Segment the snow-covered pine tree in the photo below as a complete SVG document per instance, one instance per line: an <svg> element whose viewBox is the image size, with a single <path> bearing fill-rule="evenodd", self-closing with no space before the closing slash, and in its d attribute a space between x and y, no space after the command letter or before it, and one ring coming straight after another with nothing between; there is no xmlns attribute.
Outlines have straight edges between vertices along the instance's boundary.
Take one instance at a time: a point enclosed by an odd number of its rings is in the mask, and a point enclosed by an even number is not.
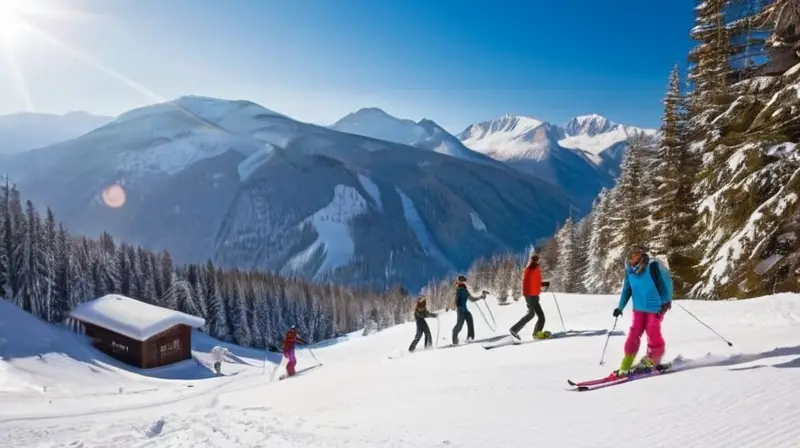
<svg viewBox="0 0 800 448"><path fill-rule="evenodd" d="M731 0L695 0L695 26L689 35L699 43L689 52L689 61L693 66L689 74L689 79L694 85L692 102L693 112L697 115L704 113L715 114L727 103L726 90L728 83L730 44L724 10L726 5ZM706 125L709 119L705 118L697 123Z"/></svg>
<svg viewBox="0 0 800 448"><path fill-rule="evenodd" d="M54 268L54 273L52 309L52 318L53 322L63 322L68 315L70 310L70 270L72 259L72 245L68 234L63 223L59 223L55 239Z"/></svg>
<svg viewBox="0 0 800 448"><path fill-rule="evenodd" d="M553 289L559 291L570 293L576 291L579 287L580 276L579 267L574 264L577 262L576 250L575 225L572 217L568 217L564 224L558 232L555 238L557 242L557 252L556 275L554 276Z"/></svg>
<svg viewBox="0 0 800 448"><path fill-rule="evenodd" d="M10 229L9 206L8 208L9 195L8 178L6 177L3 185L0 185L0 298L6 294L6 287L9 270L9 254L8 249L11 229Z"/></svg>
<svg viewBox="0 0 800 448"><path fill-rule="evenodd" d="M158 295L155 288L155 271L152 262L153 259L150 252L146 251L140 246L137 250L138 269L141 281L141 284L139 293L142 301L152 304Z"/></svg>
<svg viewBox="0 0 800 448"><path fill-rule="evenodd" d="M590 237L587 246L587 264L583 274L583 282L584 288L588 293L605 294L611 292L612 285L608 283L607 261L612 238L612 230L610 225L609 206L610 190L602 189L594 204L591 214L592 218L589 233Z"/></svg>
<svg viewBox="0 0 800 448"><path fill-rule="evenodd" d="M19 192L15 187L11 186L6 182L4 193L6 194L7 212L4 223L4 239L5 251L8 258L6 275L3 295L9 300L13 301L19 306L18 296L21 285L20 275L21 265L21 259L16 255L22 243L24 234L24 219Z"/></svg>
<svg viewBox="0 0 800 448"><path fill-rule="evenodd" d="M642 185L647 183L645 168L650 156L649 150L654 143L652 137L640 131L633 131L628 136L628 142L629 148L623 159L621 167L621 174L614 189L614 193L610 202L610 223L613 230L612 245L615 251L610 251L612 257L617 258L612 262L621 262L626 250L635 245L647 245L650 239L649 204L648 205L649 191Z"/></svg>
<svg viewBox="0 0 800 448"><path fill-rule="evenodd" d="M232 340L228 323L227 311L224 305L217 279L217 272L212 262L209 260L206 265L203 285L207 302L207 311L208 315L207 322L207 326L209 334L222 340L228 341Z"/></svg>
<svg viewBox="0 0 800 448"><path fill-rule="evenodd" d="M132 280L131 276L132 270L131 262L128 256L128 245L122 242L118 247L115 253L115 262L117 266L117 271L119 275L119 285L118 292L123 295L129 297L134 294L131 294Z"/></svg>
<svg viewBox="0 0 800 448"><path fill-rule="evenodd" d="M233 278L230 290L230 295L225 296L231 301L231 311L230 315L234 338L235 342L240 345L249 346L253 343L248 313L248 309L243 285L238 275Z"/></svg>
<svg viewBox="0 0 800 448"><path fill-rule="evenodd" d="M570 292L582 294L588 293L588 289L585 286L583 281L588 265L588 251L589 241L591 237L590 233L593 220L592 214L588 214L578 222L575 226L574 234L573 261L575 268L573 283L573 290Z"/></svg>
<svg viewBox="0 0 800 448"><path fill-rule="evenodd" d="M684 107L684 98L680 89L680 71L676 64L670 75L668 90L664 100L664 116L662 124L660 146L656 156L658 161L654 175L656 182L653 201L653 216L655 223L651 247L654 254L662 256L672 270L675 292L679 295L685 295L698 279L696 268L698 261L693 245L698 239L696 204L696 198L693 191L699 167L698 157L688 147L686 113Z"/></svg>
<svg viewBox="0 0 800 448"><path fill-rule="evenodd" d="M185 278L178 275L178 272L173 271L169 289L165 292L164 301L167 308L183 312L192 315L199 316L200 312L193 296L193 291L189 283Z"/></svg>

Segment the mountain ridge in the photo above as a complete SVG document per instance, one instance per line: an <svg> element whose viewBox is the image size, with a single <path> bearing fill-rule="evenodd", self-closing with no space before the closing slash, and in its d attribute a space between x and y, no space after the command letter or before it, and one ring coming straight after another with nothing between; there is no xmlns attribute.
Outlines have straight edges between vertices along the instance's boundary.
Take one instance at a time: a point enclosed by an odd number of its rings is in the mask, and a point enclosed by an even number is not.
<svg viewBox="0 0 800 448"><path fill-rule="evenodd" d="M413 290L431 278L466 269L475 259L506 250L520 250L553 233L558 222L577 209L563 190L475 152L473 161L426 149L332 130L327 127L303 123L251 102L180 96L175 100L129 111L107 125L75 139L13 156L6 165L22 191L37 203L51 207L75 233L96 234L104 230L122 239L154 249L168 248L177 263L211 259L225 267L255 268L350 283L376 282L380 285L398 282ZM103 191L115 184L125 191L125 206L114 208L104 202ZM442 133L430 120L423 122L431 137Z"/></svg>

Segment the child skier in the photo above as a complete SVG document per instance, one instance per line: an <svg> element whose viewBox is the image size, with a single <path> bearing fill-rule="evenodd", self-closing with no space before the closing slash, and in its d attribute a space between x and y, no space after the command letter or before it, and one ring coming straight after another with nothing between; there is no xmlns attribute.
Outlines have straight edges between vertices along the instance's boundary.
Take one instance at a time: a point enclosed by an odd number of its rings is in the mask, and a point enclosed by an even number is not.
<svg viewBox="0 0 800 448"><path fill-rule="evenodd" d="M214 369L216 374L219 375L221 374L221 366L224 360L224 356L229 351L225 348L220 346L216 346L212 348L211 352L213 363Z"/></svg>
<svg viewBox="0 0 800 448"><path fill-rule="evenodd" d="M299 336L295 325L292 325L290 329L287 331L284 342L283 351L283 356L287 358L288 362L286 368L288 376L293 376L295 373L296 360L295 353L295 347L297 342L307 345L307 342Z"/></svg>
<svg viewBox="0 0 800 448"><path fill-rule="evenodd" d="M545 339L551 337L551 333L543 330L545 322L545 316L542 308L540 304L540 296L543 285L541 271L539 264L539 258L537 254L533 254L524 270L522 282L522 290L525 298L528 312L519 321L510 328L510 334L517 339L520 339L518 332L533 319L533 317L538 316L533 333L534 339Z"/></svg>
<svg viewBox="0 0 800 448"><path fill-rule="evenodd" d="M467 342L471 341L475 338L473 321L471 313L467 310L467 302L485 299L486 291L483 295L476 297L472 296L467 289L466 283L467 279L464 275L458 275L456 283L457 286L455 306L457 313L457 322L452 331L452 345L458 345L458 335L466 321L467 327Z"/></svg>
<svg viewBox="0 0 800 448"><path fill-rule="evenodd" d="M655 260L651 260L645 248L636 246L629 251L625 265L625 276L619 304L613 313L613 317L619 317L631 297L633 297L633 319L624 348L625 355L619 369L614 375L623 376L641 368L653 368L660 365L665 349L665 343L661 331L661 325L664 315L671 307L673 288L669 272L662 264ZM647 334L648 349L646 354L635 367L634 359L639 349L641 336Z"/></svg>
<svg viewBox="0 0 800 448"><path fill-rule="evenodd" d="M426 349L432 346L432 339L429 327L424 319L430 317L435 318L437 315L428 311L426 307L426 299L424 296L420 296L416 303L414 314L416 322L416 334L409 347L409 352L413 352L424 333L425 338L424 345Z"/></svg>

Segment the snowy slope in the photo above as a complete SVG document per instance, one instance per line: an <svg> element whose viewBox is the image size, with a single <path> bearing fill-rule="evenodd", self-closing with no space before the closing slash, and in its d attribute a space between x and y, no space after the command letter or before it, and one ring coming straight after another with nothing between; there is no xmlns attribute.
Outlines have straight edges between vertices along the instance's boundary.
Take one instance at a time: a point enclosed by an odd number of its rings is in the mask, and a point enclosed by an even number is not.
<svg viewBox="0 0 800 448"><path fill-rule="evenodd" d="M265 446L298 447L482 447L561 446L594 448L659 447L794 447L799 437L800 393L795 386L800 360L800 295L789 294L735 302L679 302L736 344L731 349L676 305L663 321L669 360L681 356L680 369L667 375L585 393L566 391L566 378L587 379L605 374L620 361L630 310L611 337L604 367L597 365L617 298L613 296L558 295L567 329L581 331L572 337L486 350L475 344L388 359L389 355L401 355L414 334L414 323L398 326L367 337L354 337L314 348L314 354L324 365L288 381L270 382L270 365L262 375L261 365L243 366L241 375L209 380L181 393L171 386L142 382L141 392L116 394L113 400L88 398L105 387L88 380L69 397L51 400L47 393L31 391L4 392L0 409L0 446L72 446L247 447ZM502 308L491 302L501 333L525 312L523 300ZM440 345L445 344L456 313L448 312L428 321ZM545 294L542 301L552 332L561 328L552 295ZM492 336L475 305L471 304L478 338ZM309 352L300 348L298 369L316 365ZM30 371L47 368L47 364L29 360ZM530 323L522 335L529 340Z"/></svg>
<svg viewBox="0 0 800 448"><path fill-rule="evenodd" d="M114 119L110 117L92 115L84 112L74 112L62 115L34 113L20 113L8 115L0 115L0 155L8 155L46 146L78 137L110 122Z"/></svg>

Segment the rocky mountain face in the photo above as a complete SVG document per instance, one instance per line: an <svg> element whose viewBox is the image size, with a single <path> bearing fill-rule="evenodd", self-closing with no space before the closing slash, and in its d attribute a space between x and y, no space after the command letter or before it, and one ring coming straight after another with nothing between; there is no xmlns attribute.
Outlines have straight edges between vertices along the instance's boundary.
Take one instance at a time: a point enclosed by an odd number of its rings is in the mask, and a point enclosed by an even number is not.
<svg viewBox="0 0 800 448"><path fill-rule="evenodd" d="M27 197L54 210L74 233L95 234L105 230L127 242L170 251L177 263L211 259L226 267L258 268L317 279L330 279L346 283L379 285L398 282L414 290L431 278L466 269L475 259L503 250L518 250L553 233L557 224L576 209L564 190L472 151L478 161L446 155L426 148L371 138L299 122L250 102L185 96L177 100L133 110L78 138L10 157L4 167ZM430 121L416 124L425 132L422 139L451 141Z"/></svg>
<svg viewBox="0 0 800 448"><path fill-rule="evenodd" d="M529 117L506 115L502 117L468 126L458 137L466 146L503 162L521 171L541 178L563 188L584 212L588 212L601 189L613 187L626 147L627 134L640 129L618 124L598 115L581 116L571 119L562 127ZM644 130L649 134L656 134L651 130Z"/></svg>

